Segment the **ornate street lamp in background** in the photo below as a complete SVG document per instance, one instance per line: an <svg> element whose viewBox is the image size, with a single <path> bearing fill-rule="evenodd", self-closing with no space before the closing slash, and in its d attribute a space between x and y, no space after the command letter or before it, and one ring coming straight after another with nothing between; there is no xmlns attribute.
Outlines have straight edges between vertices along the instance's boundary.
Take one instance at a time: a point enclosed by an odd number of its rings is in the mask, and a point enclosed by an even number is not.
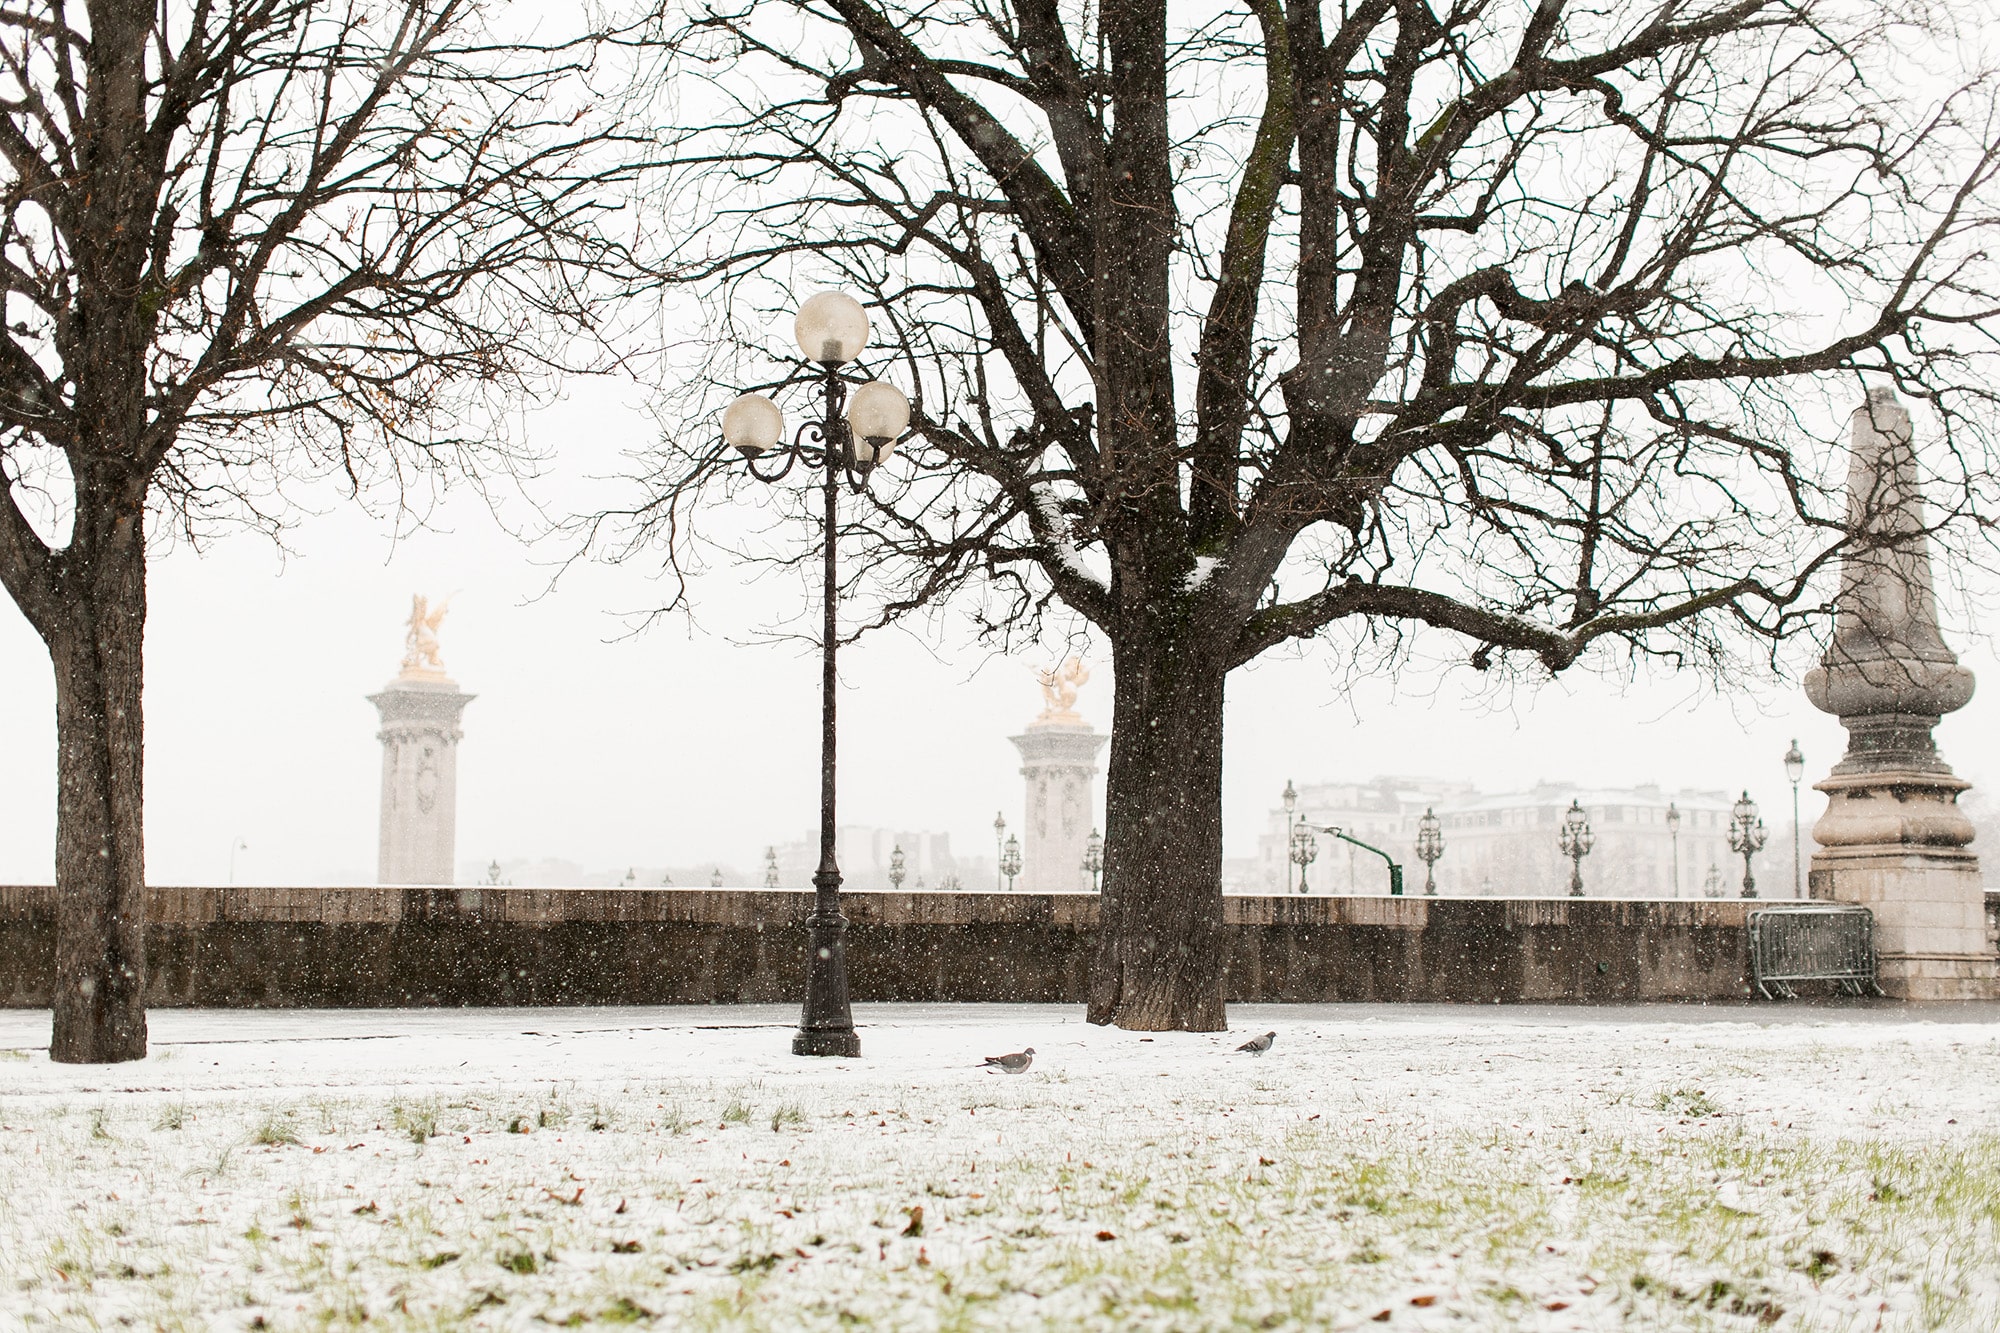
<svg viewBox="0 0 2000 1333"><path fill-rule="evenodd" d="M1766 832L1756 806L1745 791L1733 807L1729 841L1730 848L1744 858L1744 873L1740 897L1748 899L1757 897L1751 864L1752 856L1766 845Z"/></svg>
<svg viewBox="0 0 2000 1333"><path fill-rule="evenodd" d="M996 889L1001 887L1005 872L999 868L1003 858L1003 844L1007 827L1003 812L997 812L993 827L995 835L996 859Z"/></svg>
<svg viewBox="0 0 2000 1333"><path fill-rule="evenodd" d="M1103 866L1103 840L1100 833L1094 829L1087 839L1082 868L1090 875L1091 889L1093 893L1099 892L1099 876Z"/></svg>
<svg viewBox="0 0 2000 1333"><path fill-rule="evenodd" d="M1432 809L1428 808L1419 822L1415 850L1416 856L1426 864L1426 877L1425 896L1435 896L1434 865L1445 851L1440 822Z"/></svg>
<svg viewBox="0 0 2000 1333"><path fill-rule="evenodd" d="M1804 897L1802 888L1800 809L1800 796L1799 789L1805 766L1804 757L1794 737L1783 759L1786 775L1792 786L1794 813L1794 898Z"/></svg>
<svg viewBox="0 0 2000 1333"><path fill-rule="evenodd" d="M1302 821L1292 829L1290 837L1289 858L1299 869L1298 891L1301 895L1309 893L1307 878L1307 868L1317 857L1317 843L1310 828Z"/></svg>
<svg viewBox="0 0 2000 1333"><path fill-rule="evenodd" d="M1284 852L1288 865L1296 862L1298 845L1296 817L1298 798L1292 782L1289 777L1280 798L1286 819L1286 830ZM1290 892L1290 875L1288 869L1284 876L1284 888ZM1303 870L1301 870L1301 891L1303 891Z"/></svg>
<svg viewBox="0 0 2000 1333"><path fill-rule="evenodd" d="M1678 832L1683 818L1675 805L1671 800L1665 816L1665 822L1669 832L1672 852L1672 881L1673 895L1677 900L1680 895L1680 886L1678 848Z"/></svg>
<svg viewBox="0 0 2000 1333"><path fill-rule="evenodd" d="M1007 891L1012 892L1014 885L1014 880L1022 868L1022 858L1017 836L1009 835L1006 840L1000 861L1000 872L1005 878Z"/></svg>
<svg viewBox="0 0 2000 1333"><path fill-rule="evenodd" d="M765 866L764 887L769 888L778 888L780 883L778 863L774 847L767 847L765 859Z"/></svg>
<svg viewBox="0 0 2000 1333"><path fill-rule="evenodd" d="M892 848L888 877L893 890L899 891L906 876L906 856L899 843Z"/></svg>
<svg viewBox="0 0 2000 1333"><path fill-rule="evenodd" d="M760 394L742 394L723 412L724 440L745 456L751 476L768 483L779 482L799 461L823 469L823 586L820 864L813 877L817 898L809 919L808 978L800 1028L792 1044L795 1055L856 1056L861 1052L849 1004L835 839L836 778L837 516L840 484L844 477L856 494L865 490L870 471L888 457L910 423L910 401L894 387L876 380L850 381L840 370L860 355L869 335L868 315L858 302L843 293L824 291L803 301L795 319L795 337L809 367L793 377L814 380L821 399L820 415L805 422L787 447L780 449L785 420L773 400ZM781 464L764 471L758 460L776 449Z"/></svg>
<svg viewBox="0 0 2000 1333"><path fill-rule="evenodd" d="M1577 799L1573 798L1571 807L1566 811L1559 833L1559 845L1561 852L1572 860L1573 865L1569 896L1584 897L1580 868L1581 859L1589 854L1594 844L1594 838L1585 812Z"/></svg>

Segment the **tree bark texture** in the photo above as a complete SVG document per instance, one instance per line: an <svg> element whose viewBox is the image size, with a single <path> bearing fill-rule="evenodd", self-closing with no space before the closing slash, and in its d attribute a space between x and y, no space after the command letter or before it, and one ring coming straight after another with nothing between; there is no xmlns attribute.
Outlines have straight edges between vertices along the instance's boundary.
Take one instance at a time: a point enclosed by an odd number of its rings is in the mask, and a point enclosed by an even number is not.
<svg viewBox="0 0 2000 1333"><path fill-rule="evenodd" d="M56 681L59 785L56 868L59 898L51 1059L71 1063L104 1063L144 1058L148 1046L144 1005L146 916L144 903L142 661L146 598L142 510L137 505L88 536L80 533L67 554L62 602L46 635Z"/></svg>
<svg viewBox="0 0 2000 1333"><path fill-rule="evenodd" d="M1226 1029L1221 885L1221 801L1224 670L1193 634L1155 634L1114 645L1114 719L1106 788L1106 863L1099 931L1091 979L1088 1021L1142 1031L1220 1031Z"/></svg>

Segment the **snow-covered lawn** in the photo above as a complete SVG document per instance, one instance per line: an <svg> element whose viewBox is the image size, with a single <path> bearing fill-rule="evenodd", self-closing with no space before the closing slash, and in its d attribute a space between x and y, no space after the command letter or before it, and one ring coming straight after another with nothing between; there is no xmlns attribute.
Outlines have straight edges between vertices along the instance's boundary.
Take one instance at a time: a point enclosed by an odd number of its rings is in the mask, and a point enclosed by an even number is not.
<svg viewBox="0 0 2000 1333"><path fill-rule="evenodd" d="M0 1013L0 1311L2 1328L513 1328L655 1322L673 1328L1623 1328L2000 1329L2000 1008L1453 1009L1385 1006L1240 1007L1229 1038L1098 1030L1068 1008L862 1006L866 1059L814 1062L789 1056L791 1011L773 1009L155 1013L152 1058L115 1069L50 1066L45 1013ZM1033 1045L1038 1057L1020 1077L979 1071L977 1058ZM1232 1051L1244 1038L1275 1027L1276 1047L1261 1059Z"/></svg>

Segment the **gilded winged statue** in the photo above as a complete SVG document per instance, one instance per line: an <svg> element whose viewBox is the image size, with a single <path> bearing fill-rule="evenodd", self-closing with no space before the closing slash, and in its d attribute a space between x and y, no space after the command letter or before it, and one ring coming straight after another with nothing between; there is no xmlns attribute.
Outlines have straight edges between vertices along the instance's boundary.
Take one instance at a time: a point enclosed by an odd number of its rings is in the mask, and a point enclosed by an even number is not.
<svg viewBox="0 0 2000 1333"><path fill-rule="evenodd" d="M1079 688L1088 681L1090 674L1081 659L1072 657L1056 670L1038 673L1045 702L1044 710L1036 720L1046 722L1078 722L1082 719L1074 710Z"/></svg>
<svg viewBox="0 0 2000 1333"><path fill-rule="evenodd" d="M426 595L414 594L411 613L407 622L406 647L401 669L405 675L442 675L443 667L437 630L448 611L449 598L431 611Z"/></svg>

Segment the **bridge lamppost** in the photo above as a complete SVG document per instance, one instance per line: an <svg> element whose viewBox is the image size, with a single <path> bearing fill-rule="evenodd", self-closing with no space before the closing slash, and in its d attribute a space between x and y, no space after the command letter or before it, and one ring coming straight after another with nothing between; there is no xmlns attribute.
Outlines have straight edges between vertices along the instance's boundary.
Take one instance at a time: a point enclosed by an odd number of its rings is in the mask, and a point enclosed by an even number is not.
<svg viewBox="0 0 2000 1333"><path fill-rule="evenodd" d="M1766 831L1755 804L1749 797L1746 790L1732 808L1732 817L1729 839L1730 848L1744 858L1744 873L1740 897L1748 899L1757 897L1752 870L1752 857L1766 845Z"/></svg>
<svg viewBox="0 0 2000 1333"><path fill-rule="evenodd" d="M1559 833L1559 847L1562 853L1572 860L1572 874L1569 892L1570 897L1584 897L1584 893L1580 870L1581 859L1589 854L1594 844L1594 837L1585 812L1577 799L1573 798L1571 807L1566 811Z"/></svg>
<svg viewBox="0 0 2000 1333"><path fill-rule="evenodd" d="M1301 820L1292 830L1289 842L1289 859L1299 867L1298 893L1308 894L1307 868L1317 857L1317 843L1310 828Z"/></svg>
<svg viewBox="0 0 2000 1333"><path fill-rule="evenodd" d="M1433 809L1427 808L1425 814L1419 821L1415 849L1416 856L1426 864L1426 877L1425 896L1435 896L1434 865L1445 851L1440 822Z"/></svg>
<svg viewBox="0 0 2000 1333"><path fill-rule="evenodd" d="M852 1023L844 951L845 920L840 909L841 876L836 859L837 520L840 484L844 479L856 494L865 491L872 468L886 460L910 423L910 402L900 391L880 380L848 378L840 370L858 358L868 339L869 322L863 306L845 293L822 291L802 302L795 319L795 335L807 366L792 378L812 381L820 397L818 416L808 419L783 448L784 418L776 404L763 394L747 393L737 398L722 414L723 439L743 455L753 478L777 484L799 463L823 469L823 579L820 858L814 877L815 905L808 919L808 977L800 1027L793 1041L794 1055L858 1057L861 1045ZM779 461L759 465L767 454Z"/></svg>
<svg viewBox="0 0 2000 1333"><path fill-rule="evenodd" d="M1670 835L1672 858L1672 879L1673 895L1677 900L1680 895L1680 884L1678 850L1678 832L1682 822L1682 817L1675 804L1671 800L1665 816L1665 822Z"/></svg>
<svg viewBox="0 0 2000 1333"><path fill-rule="evenodd" d="M1095 893L1099 892L1099 877L1103 867L1103 840L1101 834L1094 829L1087 840L1082 867L1090 876L1091 891Z"/></svg>
<svg viewBox="0 0 2000 1333"><path fill-rule="evenodd" d="M1792 786L1794 813L1794 898L1804 897L1802 889L1800 808L1800 784L1804 774L1805 760L1794 738L1783 759L1786 775Z"/></svg>
<svg viewBox="0 0 2000 1333"><path fill-rule="evenodd" d="M1006 879L1006 888L1009 892L1013 891L1015 878L1021 871L1023 863L1018 838L1010 834L1006 840L1000 861L1000 872Z"/></svg>
<svg viewBox="0 0 2000 1333"><path fill-rule="evenodd" d="M893 847L889 866L888 877L894 891L899 891L906 876L906 855L898 842Z"/></svg>

